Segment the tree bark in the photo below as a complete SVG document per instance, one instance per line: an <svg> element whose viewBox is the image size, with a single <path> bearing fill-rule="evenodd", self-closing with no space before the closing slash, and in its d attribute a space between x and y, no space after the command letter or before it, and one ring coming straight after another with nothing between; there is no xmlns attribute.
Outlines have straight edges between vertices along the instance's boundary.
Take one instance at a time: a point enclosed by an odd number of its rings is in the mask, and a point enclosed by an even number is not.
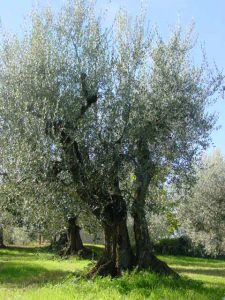
<svg viewBox="0 0 225 300"><path fill-rule="evenodd" d="M152 252L152 243L151 243L148 231L147 221L146 220L144 211L143 211L140 206L133 214L134 222L134 232L136 251L136 263L138 267L143 268L147 262L146 258L147 258L150 252Z"/></svg>
<svg viewBox="0 0 225 300"><path fill-rule="evenodd" d="M5 248L4 242L3 229L3 228L0 224L0 248Z"/></svg>
<svg viewBox="0 0 225 300"><path fill-rule="evenodd" d="M117 261L116 262L116 266L119 271L124 270L129 270L133 267L135 259L134 256L131 246L126 221L126 219L123 219L117 226L117 235L116 254Z"/></svg>
<svg viewBox="0 0 225 300"><path fill-rule="evenodd" d="M165 262L161 261L154 255L151 241L150 240L147 223L144 210L140 209L135 213L134 214L134 228L136 247L136 266L140 269L149 269L149 270L158 274L165 275L171 275L174 277L178 278L179 276L176 272L171 269Z"/></svg>

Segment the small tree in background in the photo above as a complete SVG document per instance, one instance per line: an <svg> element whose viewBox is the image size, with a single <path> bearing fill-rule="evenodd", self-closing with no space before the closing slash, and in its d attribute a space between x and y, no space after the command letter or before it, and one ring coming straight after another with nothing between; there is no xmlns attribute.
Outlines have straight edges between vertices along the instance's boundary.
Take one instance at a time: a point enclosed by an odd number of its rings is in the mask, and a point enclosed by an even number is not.
<svg viewBox="0 0 225 300"><path fill-rule="evenodd" d="M4 225L0 224L0 248L4 248L5 247L4 242L3 230L3 226Z"/></svg>

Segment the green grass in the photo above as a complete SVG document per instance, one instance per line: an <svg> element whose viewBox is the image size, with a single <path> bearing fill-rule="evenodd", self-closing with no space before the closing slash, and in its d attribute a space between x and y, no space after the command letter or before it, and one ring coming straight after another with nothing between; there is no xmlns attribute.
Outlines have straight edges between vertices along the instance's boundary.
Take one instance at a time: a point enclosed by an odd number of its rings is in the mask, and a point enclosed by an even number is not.
<svg viewBox="0 0 225 300"><path fill-rule="evenodd" d="M138 272L126 273L120 278L113 279L107 278L98 278L93 281L82 279L82 275L94 262L90 260L82 260L75 258L64 260L48 252L43 248L12 248L0 250L0 300L54 300L111 299L138 299L181 300L185 299L190 300L204 300L208 299L217 300L222 300L225 295L225 260L204 259L185 257L161 256L160 258L164 260L173 268L181 274L181 279L175 280L171 278L161 277L155 275L148 272ZM102 251L101 247L92 246L92 249L98 254Z"/></svg>

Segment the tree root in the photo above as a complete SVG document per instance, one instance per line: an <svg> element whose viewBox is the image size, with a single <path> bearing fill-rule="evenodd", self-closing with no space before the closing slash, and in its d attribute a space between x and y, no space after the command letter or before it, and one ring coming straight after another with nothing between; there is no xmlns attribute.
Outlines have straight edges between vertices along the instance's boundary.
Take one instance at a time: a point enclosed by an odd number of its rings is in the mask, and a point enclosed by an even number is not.
<svg viewBox="0 0 225 300"><path fill-rule="evenodd" d="M150 269L151 271L160 275L169 276L171 276L175 278L180 278L179 274L176 272L171 268L163 261L159 260L156 256L152 255L151 256L151 262Z"/></svg>
<svg viewBox="0 0 225 300"><path fill-rule="evenodd" d="M108 260L104 258L102 259L100 259L97 263L91 270L87 275L87 278L95 278L96 276L105 277L103 276L108 276L115 277L120 275L120 274L117 269L115 265L115 262L111 260Z"/></svg>
<svg viewBox="0 0 225 300"><path fill-rule="evenodd" d="M163 261L159 260L154 254L150 253L149 252L148 256L139 261L139 264L134 264L133 267L134 269L136 266L137 270L147 270L156 274L166 276L171 276L176 279L180 278L179 274L177 273L171 268ZM100 276L102 277L107 276L116 277L121 275L121 270L118 270L114 261L103 257L104 258L100 259L87 275L86 277L89 278L95 278L96 276ZM133 268L128 269L130 270Z"/></svg>
<svg viewBox="0 0 225 300"><path fill-rule="evenodd" d="M140 260L139 258L139 264L137 265L137 269L142 270L150 270L150 271L160 275L168 276L172 276L174 278L180 278L179 274L177 273L171 268L163 261L159 260L154 254L150 253L149 254Z"/></svg>

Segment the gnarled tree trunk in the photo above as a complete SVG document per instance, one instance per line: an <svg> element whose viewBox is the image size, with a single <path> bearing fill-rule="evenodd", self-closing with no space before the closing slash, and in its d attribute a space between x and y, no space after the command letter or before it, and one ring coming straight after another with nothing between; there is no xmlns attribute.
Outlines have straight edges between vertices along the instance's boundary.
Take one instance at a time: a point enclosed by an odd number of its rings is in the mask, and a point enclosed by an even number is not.
<svg viewBox="0 0 225 300"><path fill-rule="evenodd" d="M72 216L68 218L67 240L67 245L64 251L64 255L74 255L78 253L80 251L84 249L83 243L80 236L80 229L81 229L77 224L77 218L76 216Z"/></svg>
<svg viewBox="0 0 225 300"><path fill-rule="evenodd" d="M114 202L107 205L104 210L103 217L103 224L105 236L105 249L103 257L99 260L95 266L88 275L92 277L98 275L103 276L107 275L116 276L120 275L122 270L129 270L133 267L134 263L134 255L131 246L126 222L127 218L126 208L124 200L122 199L120 195L115 195L111 198L114 198ZM123 208L120 207L122 203Z"/></svg>

